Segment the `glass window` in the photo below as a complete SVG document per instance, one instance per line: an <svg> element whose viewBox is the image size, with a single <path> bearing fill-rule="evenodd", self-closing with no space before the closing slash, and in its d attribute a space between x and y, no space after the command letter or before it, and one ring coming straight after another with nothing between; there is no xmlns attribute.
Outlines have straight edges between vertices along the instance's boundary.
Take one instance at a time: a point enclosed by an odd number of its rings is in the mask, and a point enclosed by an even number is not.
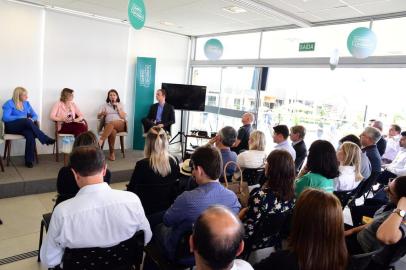
<svg viewBox="0 0 406 270"><path fill-rule="evenodd" d="M222 36L216 37L210 37L198 38L196 44L196 60L208 60L204 53L204 47L206 43L209 39L215 38L221 41L223 48L223 54L220 60L229 59L254 59L258 58L260 38L260 34L259 32L253 33L233 35Z"/></svg>

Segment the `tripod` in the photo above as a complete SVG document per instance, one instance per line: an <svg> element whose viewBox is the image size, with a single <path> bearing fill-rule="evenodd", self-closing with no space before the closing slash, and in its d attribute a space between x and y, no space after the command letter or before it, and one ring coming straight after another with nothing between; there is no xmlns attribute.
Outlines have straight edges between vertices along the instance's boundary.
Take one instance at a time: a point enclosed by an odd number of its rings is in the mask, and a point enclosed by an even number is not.
<svg viewBox="0 0 406 270"><path fill-rule="evenodd" d="M181 110L181 115L180 130L169 142L170 145L178 143L180 143L181 147L182 159L184 158L184 139L186 139L186 135L184 131L183 130L183 110ZM179 140L177 141L174 140L177 138L179 137Z"/></svg>

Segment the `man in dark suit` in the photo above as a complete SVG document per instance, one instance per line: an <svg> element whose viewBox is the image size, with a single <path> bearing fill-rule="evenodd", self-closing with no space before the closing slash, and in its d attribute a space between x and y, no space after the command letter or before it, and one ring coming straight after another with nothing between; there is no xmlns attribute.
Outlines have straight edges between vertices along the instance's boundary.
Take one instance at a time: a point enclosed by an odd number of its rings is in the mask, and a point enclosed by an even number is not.
<svg viewBox="0 0 406 270"><path fill-rule="evenodd" d="M378 151L381 157L385 152L387 144L387 141L385 140L383 136L381 136L381 137L376 144L377 146ZM381 133L382 135L383 129L383 123L381 122L382 121L374 120L371 125L371 127L377 128Z"/></svg>
<svg viewBox="0 0 406 270"><path fill-rule="evenodd" d="M166 96L166 92L163 88L156 91L156 98L158 103L151 105L147 118L141 119L144 127L144 132L148 132L151 127L156 126L163 128L170 133L170 129L171 125L175 123L175 114L173 106L165 102Z"/></svg>
<svg viewBox="0 0 406 270"><path fill-rule="evenodd" d="M291 127L290 132L290 138L292 142L293 147L296 152L295 167L297 173L298 173L304 161L307 156L307 148L304 141L303 142L306 132L305 128L302 126L299 125Z"/></svg>

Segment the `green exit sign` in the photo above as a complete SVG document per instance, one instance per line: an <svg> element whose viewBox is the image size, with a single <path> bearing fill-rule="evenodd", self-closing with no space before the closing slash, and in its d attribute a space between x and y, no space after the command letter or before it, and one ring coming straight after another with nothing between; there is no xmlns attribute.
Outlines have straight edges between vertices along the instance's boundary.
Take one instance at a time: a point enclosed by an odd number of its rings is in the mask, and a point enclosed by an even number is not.
<svg viewBox="0 0 406 270"><path fill-rule="evenodd" d="M306 43L300 43L299 45L299 49L300 53L302 51L314 51L315 49L315 42L308 42Z"/></svg>

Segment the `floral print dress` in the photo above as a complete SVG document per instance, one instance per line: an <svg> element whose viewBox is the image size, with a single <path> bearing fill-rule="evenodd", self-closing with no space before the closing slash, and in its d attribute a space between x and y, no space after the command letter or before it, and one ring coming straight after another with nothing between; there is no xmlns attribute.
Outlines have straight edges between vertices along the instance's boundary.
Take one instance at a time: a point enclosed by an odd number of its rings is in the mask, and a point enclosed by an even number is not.
<svg viewBox="0 0 406 270"><path fill-rule="evenodd" d="M250 238L253 236L255 227L259 222L261 218L265 218L269 217L273 214L278 213L282 213L286 211L291 211L295 204L295 199L287 201L280 201L274 194L270 189L265 189L257 188L252 191L248 203L248 210L246 216L243 221L245 232L244 241L250 243ZM265 248L271 246L274 239L270 239L269 237L264 237L260 243L254 243L252 247L254 249L258 249Z"/></svg>

